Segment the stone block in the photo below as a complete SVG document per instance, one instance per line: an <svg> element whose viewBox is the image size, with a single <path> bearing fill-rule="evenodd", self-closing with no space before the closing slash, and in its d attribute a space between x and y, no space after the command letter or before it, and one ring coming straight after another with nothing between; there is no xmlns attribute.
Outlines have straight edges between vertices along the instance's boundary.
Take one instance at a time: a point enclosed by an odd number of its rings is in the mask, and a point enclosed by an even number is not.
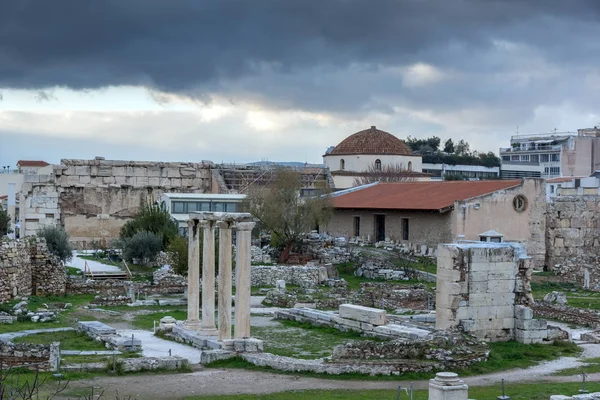
<svg viewBox="0 0 600 400"><path fill-rule="evenodd" d="M144 167L134 167L133 170L133 176L138 177L148 177L148 173L146 168Z"/></svg>
<svg viewBox="0 0 600 400"><path fill-rule="evenodd" d="M139 176L135 178L136 180L135 186L149 186L149 177Z"/></svg>
<svg viewBox="0 0 600 400"><path fill-rule="evenodd" d="M436 374L435 378L430 380L429 385L429 400L468 400L468 386L463 381L459 379L457 373L441 372Z"/></svg>
<svg viewBox="0 0 600 400"><path fill-rule="evenodd" d="M180 169L178 168L167 168L167 177L170 178L181 178Z"/></svg>
<svg viewBox="0 0 600 400"><path fill-rule="evenodd" d="M75 175L85 176L89 176L91 175L91 171L90 166L76 166L75 169Z"/></svg>
<svg viewBox="0 0 600 400"><path fill-rule="evenodd" d="M529 331L542 330L547 331L547 321L542 319L528 319L530 320L515 319L515 328Z"/></svg>
<svg viewBox="0 0 600 400"><path fill-rule="evenodd" d="M526 320L530 320L533 319L533 312L531 308L521 305L517 305L514 309L516 319Z"/></svg>
<svg viewBox="0 0 600 400"><path fill-rule="evenodd" d="M385 310L378 309L356 305L350 304L343 304L339 306L339 314L341 318L349 319L357 321L369 323L377 326L386 324L387 318Z"/></svg>

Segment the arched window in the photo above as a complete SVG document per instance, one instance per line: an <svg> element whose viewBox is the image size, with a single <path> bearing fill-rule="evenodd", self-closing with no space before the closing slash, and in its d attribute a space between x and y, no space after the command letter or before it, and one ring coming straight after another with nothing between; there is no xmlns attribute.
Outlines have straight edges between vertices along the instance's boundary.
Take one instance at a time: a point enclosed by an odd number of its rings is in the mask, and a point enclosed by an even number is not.
<svg viewBox="0 0 600 400"><path fill-rule="evenodd" d="M344 170L345 168L345 161L346 160L342 159L340 161L340 170Z"/></svg>
<svg viewBox="0 0 600 400"><path fill-rule="evenodd" d="M412 161L409 161L408 164L408 171L412 171Z"/></svg>
<svg viewBox="0 0 600 400"><path fill-rule="evenodd" d="M381 171L382 168L381 161L380 159L376 159L375 162L375 170L380 171Z"/></svg>

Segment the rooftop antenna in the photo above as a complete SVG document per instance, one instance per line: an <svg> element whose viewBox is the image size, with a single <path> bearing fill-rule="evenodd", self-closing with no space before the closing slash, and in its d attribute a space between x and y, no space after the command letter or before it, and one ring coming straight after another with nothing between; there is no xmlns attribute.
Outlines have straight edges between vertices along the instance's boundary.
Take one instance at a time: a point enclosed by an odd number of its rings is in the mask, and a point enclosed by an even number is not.
<svg viewBox="0 0 600 400"><path fill-rule="evenodd" d="M517 126L516 131L517 136L519 133L519 126Z"/></svg>

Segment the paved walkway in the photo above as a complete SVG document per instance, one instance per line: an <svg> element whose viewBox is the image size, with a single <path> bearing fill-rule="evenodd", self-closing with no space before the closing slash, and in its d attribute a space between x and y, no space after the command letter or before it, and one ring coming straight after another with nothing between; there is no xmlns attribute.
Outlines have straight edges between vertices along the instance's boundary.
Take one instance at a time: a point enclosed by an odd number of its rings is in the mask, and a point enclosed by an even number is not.
<svg viewBox="0 0 600 400"><path fill-rule="evenodd" d="M152 331L138 330L118 330L117 332L120 336L128 338L133 334L135 339L141 340L143 356L152 357L162 357L169 356L169 350L171 350L171 356L179 356L188 359L191 364L198 364L200 361L201 350L182 344L172 341L162 339L153 335Z"/></svg>
<svg viewBox="0 0 600 400"><path fill-rule="evenodd" d="M118 267L104 264L97 261L90 260L86 260L78 257L78 255L84 255L81 253L73 251L73 259L69 263L69 265L75 268L79 269L83 271L85 268L85 263L87 262L89 268L91 269L92 273L101 272L122 272L122 269Z"/></svg>

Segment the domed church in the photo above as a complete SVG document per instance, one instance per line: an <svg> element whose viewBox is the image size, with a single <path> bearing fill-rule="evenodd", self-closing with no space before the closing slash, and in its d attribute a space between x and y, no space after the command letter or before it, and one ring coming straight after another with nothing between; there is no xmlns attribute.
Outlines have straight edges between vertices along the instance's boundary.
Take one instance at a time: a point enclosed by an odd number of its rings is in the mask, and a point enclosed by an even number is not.
<svg viewBox="0 0 600 400"><path fill-rule="evenodd" d="M395 173L420 180L428 176L422 173L422 156L414 154L406 143L390 133L376 128L376 125L369 128L358 132L351 135L334 147L330 147L323 156L323 163L330 169L336 189L342 189L355 186L357 181L366 176L372 176L382 172L393 171Z"/></svg>

